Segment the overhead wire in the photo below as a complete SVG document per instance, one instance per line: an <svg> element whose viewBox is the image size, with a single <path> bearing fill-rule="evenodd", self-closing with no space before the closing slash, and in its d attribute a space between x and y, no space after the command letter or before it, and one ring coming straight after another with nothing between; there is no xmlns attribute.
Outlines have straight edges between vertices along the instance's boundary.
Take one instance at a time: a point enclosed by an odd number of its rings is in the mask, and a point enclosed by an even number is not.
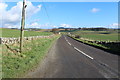
<svg viewBox="0 0 120 80"><path fill-rule="evenodd" d="M43 0L41 0L45 11L48 18L48 20L50 24L51 26L52 24L52 22L48 13L47 9Z"/></svg>

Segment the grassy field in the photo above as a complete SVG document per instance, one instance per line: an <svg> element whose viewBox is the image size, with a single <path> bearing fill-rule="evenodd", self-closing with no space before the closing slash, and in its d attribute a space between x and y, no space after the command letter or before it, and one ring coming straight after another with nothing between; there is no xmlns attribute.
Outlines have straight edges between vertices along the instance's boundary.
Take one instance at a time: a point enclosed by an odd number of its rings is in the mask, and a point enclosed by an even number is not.
<svg viewBox="0 0 120 80"><path fill-rule="evenodd" d="M3 63L2 62L3 67L3 78L17 78L25 75L25 73L27 73L29 71L34 69L35 66L36 68L36 66L45 55L48 51L49 49L52 45L54 41L60 37L60 35L57 35L51 38L44 38L40 39L27 42L24 44L24 48L23 53L20 54L18 53L13 52L8 49L7 48L5 45L2 45ZM13 49L18 49L19 47L19 45L17 44L13 44L15 45L8 45Z"/></svg>
<svg viewBox="0 0 120 80"><path fill-rule="evenodd" d="M71 33L75 35L80 35L80 37L94 40L105 41L118 41L118 39L119 41L118 36L120 36L117 31L76 31Z"/></svg>
<svg viewBox="0 0 120 80"><path fill-rule="evenodd" d="M0 28L0 31L2 31L2 37L20 37L20 30L8 29L4 28ZM53 34L50 32L44 32L30 31L25 31L24 34L26 37L31 36L45 36Z"/></svg>

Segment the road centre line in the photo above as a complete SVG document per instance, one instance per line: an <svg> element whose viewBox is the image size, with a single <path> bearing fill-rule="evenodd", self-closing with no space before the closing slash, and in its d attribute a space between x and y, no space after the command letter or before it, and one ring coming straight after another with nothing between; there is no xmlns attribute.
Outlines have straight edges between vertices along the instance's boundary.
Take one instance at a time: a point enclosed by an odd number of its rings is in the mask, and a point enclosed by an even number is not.
<svg viewBox="0 0 120 80"><path fill-rule="evenodd" d="M65 36L65 39L68 43L68 41Z"/></svg>
<svg viewBox="0 0 120 80"><path fill-rule="evenodd" d="M106 70L107 72L111 73L110 76L111 74L114 74L114 76L118 77L118 75L116 75L120 73L114 70L114 73L112 73L113 72L113 69L108 66L107 64L104 63L98 62L99 65L104 65L104 67L109 68ZM73 47L76 50L84 55L89 58L96 61L98 61L92 57L88 55L85 53L77 48L76 47L72 46L72 44L67 39L66 36L65 39L67 41L67 43ZM111 71L112 70L112 72ZM116 74L116 73L118 73ZM105 73L106 74L106 73ZM104 75L104 74L103 75Z"/></svg>
<svg viewBox="0 0 120 80"><path fill-rule="evenodd" d="M66 40L67 40L65 36L64 35L65 39Z"/></svg>
<svg viewBox="0 0 120 80"><path fill-rule="evenodd" d="M69 46L70 45L72 44L68 42Z"/></svg>
<svg viewBox="0 0 120 80"><path fill-rule="evenodd" d="M75 47L73 48L78 51L89 58L93 60L94 58L88 55L82 51ZM71 44L72 43L68 42L67 38L66 40L66 36L65 39L68 43L70 46Z"/></svg>
<svg viewBox="0 0 120 80"><path fill-rule="evenodd" d="M89 58L93 60L94 58L90 56L78 49L79 48L74 47L74 49L78 51Z"/></svg>

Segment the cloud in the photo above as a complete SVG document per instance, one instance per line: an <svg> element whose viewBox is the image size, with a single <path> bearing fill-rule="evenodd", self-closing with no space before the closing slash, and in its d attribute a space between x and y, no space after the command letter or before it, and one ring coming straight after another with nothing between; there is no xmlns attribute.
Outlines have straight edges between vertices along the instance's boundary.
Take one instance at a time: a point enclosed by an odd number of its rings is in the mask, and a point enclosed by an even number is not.
<svg viewBox="0 0 120 80"><path fill-rule="evenodd" d="M19 26L14 24L4 24L4 27L9 28L19 28Z"/></svg>
<svg viewBox="0 0 120 80"><path fill-rule="evenodd" d="M35 22L31 24L30 23L29 27L34 28L40 28L42 26L36 22Z"/></svg>
<svg viewBox="0 0 120 80"><path fill-rule="evenodd" d="M31 24L27 24L26 27L27 28L37 28L46 29L55 27L57 26L54 26L48 23L42 24L37 23L39 22L32 22Z"/></svg>
<svg viewBox="0 0 120 80"><path fill-rule="evenodd" d="M23 7L22 3L23 5L22 1L19 1L16 5L11 8L12 9L7 10L8 4L4 3L0 3L0 14L2 14L2 16L0 16L0 20L2 23L2 27L10 27L11 25L11 27L19 23L20 23L22 14L22 5ZM35 14L41 10L42 5L35 6L29 1L27 1L26 4L27 4L26 13L26 18L30 18L31 16ZM18 27L17 25L16 27Z"/></svg>
<svg viewBox="0 0 120 80"><path fill-rule="evenodd" d="M68 28L73 27L71 25L67 24L60 24L59 28L60 27L63 27Z"/></svg>
<svg viewBox="0 0 120 80"><path fill-rule="evenodd" d="M53 26L53 28L57 28L57 26Z"/></svg>
<svg viewBox="0 0 120 80"><path fill-rule="evenodd" d="M120 26L120 24L116 23L114 23L109 26Z"/></svg>
<svg viewBox="0 0 120 80"><path fill-rule="evenodd" d="M119 28L120 26L120 24L116 23L113 23L107 26L110 28Z"/></svg>
<svg viewBox="0 0 120 80"><path fill-rule="evenodd" d="M97 8L92 8L91 11L93 13L99 12L101 10Z"/></svg>

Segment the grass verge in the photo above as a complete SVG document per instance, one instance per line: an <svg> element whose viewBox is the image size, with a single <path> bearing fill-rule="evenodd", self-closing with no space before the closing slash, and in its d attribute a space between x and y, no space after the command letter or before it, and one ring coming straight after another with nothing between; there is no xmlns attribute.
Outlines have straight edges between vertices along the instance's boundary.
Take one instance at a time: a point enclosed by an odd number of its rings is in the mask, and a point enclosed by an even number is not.
<svg viewBox="0 0 120 80"><path fill-rule="evenodd" d="M60 36L61 35L57 35L51 38L45 38L34 40L29 42L25 42L24 47L24 49L23 53L20 54L18 53L11 52L11 51L7 49L5 45L2 45L3 63L2 62L3 68L3 76L1 77L6 78L18 78L23 76L28 72L31 70L33 70L39 63L44 57L46 53L47 53L49 49L52 45L54 41L58 39ZM19 48L19 45L17 44L13 44L15 45L9 45L10 47L15 49Z"/></svg>

